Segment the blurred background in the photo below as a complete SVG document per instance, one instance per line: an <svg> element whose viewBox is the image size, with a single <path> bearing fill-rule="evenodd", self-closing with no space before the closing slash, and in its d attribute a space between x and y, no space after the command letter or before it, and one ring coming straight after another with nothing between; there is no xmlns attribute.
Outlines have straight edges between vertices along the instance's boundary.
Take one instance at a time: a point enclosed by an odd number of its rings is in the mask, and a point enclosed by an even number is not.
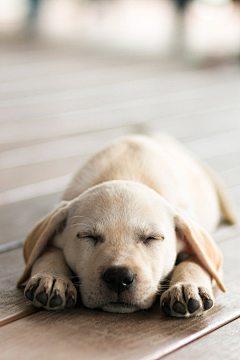
<svg viewBox="0 0 240 360"><path fill-rule="evenodd" d="M149 53L166 54L182 50L193 56L231 56L238 55L240 50L240 1L226 0L86 0L1 0L0 9L0 32L3 37L19 33L37 34L52 40L69 41L79 44L83 44L100 48Z"/></svg>
<svg viewBox="0 0 240 360"><path fill-rule="evenodd" d="M0 246L18 246L35 223L59 201L61 193L72 175L90 156L117 137L132 133L145 133L159 131L168 132L180 140L200 158L212 166L225 182L236 203L240 205L240 76L239 72L240 38L240 1L222 0L0 0L0 220Z"/></svg>

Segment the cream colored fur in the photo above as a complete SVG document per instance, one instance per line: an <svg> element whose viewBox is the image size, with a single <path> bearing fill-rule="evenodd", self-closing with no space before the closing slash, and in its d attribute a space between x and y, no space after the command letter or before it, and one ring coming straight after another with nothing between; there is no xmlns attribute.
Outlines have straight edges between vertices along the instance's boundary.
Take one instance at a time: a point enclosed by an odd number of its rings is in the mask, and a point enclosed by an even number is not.
<svg viewBox="0 0 240 360"><path fill-rule="evenodd" d="M29 279L24 293L36 306L55 310L73 306L76 302L77 292L71 281L71 274L77 275L79 279L79 288L83 304L90 308L101 308L108 311L125 313L148 308L152 305L160 291L166 289L160 285L165 278L170 279L168 288L161 297L161 308L168 315L181 317L198 316L213 305L213 298L211 282L214 278L220 289L225 292L225 288L219 276L222 260L221 252L209 234L216 229L223 213L229 222L234 223L235 217L226 194L222 195L222 185L200 165L194 159L178 142L168 136L161 134L154 138L137 135L129 136L118 140L97 154L76 174L63 196L63 202L36 225L26 240L24 248L26 268L18 284ZM118 293L108 288L103 280L103 274L111 267L117 268L124 267L132 270L135 277L134 284L125 291ZM176 257L181 253L185 253L184 259L179 265L175 266Z"/></svg>

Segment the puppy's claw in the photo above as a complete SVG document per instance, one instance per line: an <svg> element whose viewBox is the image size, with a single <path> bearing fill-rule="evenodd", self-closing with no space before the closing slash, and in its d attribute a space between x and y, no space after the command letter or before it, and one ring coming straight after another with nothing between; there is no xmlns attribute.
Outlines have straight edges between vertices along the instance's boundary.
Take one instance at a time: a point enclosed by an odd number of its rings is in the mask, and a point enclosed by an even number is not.
<svg viewBox="0 0 240 360"><path fill-rule="evenodd" d="M208 300L209 298L209 296L205 293L203 293L199 295L203 298L204 298Z"/></svg>

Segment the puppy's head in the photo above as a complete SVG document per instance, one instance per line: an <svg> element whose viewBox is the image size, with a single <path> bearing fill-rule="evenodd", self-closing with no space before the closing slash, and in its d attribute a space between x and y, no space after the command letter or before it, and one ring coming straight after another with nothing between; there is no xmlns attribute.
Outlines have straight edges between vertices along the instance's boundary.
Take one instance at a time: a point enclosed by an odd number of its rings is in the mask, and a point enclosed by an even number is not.
<svg viewBox="0 0 240 360"><path fill-rule="evenodd" d="M171 271L176 257L176 245L173 221L170 211L161 197L156 196L155 192L140 184L128 182L115 181L96 186L79 197L69 209L68 220L63 234L64 242L64 252L67 262L75 273L79 276L82 299L85 305L92 308L99 307L108 311L128 312L149 307L153 302L158 291L159 281Z"/></svg>
<svg viewBox="0 0 240 360"><path fill-rule="evenodd" d="M81 295L84 305L91 308L101 308L107 311L124 313L149 308L152 304L158 292L160 283L171 271L174 265L177 253L176 227L185 234L181 238L186 238L186 242L191 243L191 238L195 230L160 195L146 186L138 183L125 181L112 181L93 187L72 201L63 203L37 225L27 239L25 247L25 258L27 262L25 277L29 275L29 270L36 259L51 239L53 244L62 248L68 265L79 278ZM24 275L19 282L25 281Z"/></svg>

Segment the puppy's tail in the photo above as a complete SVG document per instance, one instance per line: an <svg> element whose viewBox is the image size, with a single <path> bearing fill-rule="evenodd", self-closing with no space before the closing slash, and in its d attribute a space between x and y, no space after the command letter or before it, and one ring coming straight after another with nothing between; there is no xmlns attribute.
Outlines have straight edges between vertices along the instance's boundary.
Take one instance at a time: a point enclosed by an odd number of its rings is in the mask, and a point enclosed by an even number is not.
<svg viewBox="0 0 240 360"><path fill-rule="evenodd" d="M238 223L238 219L236 210L230 198L225 186L224 185L218 176L205 164L201 163L201 165L204 170L205 171L212 182L215 188L219 201L221 210L223 217L223 219L232 225Z"/></svg>

